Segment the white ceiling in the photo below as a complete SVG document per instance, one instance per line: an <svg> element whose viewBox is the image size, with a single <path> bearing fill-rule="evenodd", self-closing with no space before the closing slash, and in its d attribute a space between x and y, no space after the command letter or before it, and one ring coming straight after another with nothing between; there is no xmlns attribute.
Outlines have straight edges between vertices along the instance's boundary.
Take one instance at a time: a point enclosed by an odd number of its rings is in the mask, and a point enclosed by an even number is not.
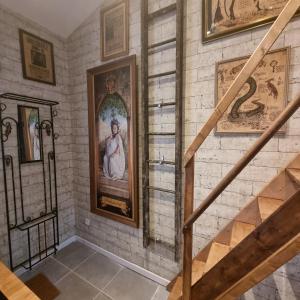
<svg viewBox="0 0 300 300"><path fill-rule="evenodd" d="M19 14L24 16L45 27L52 32L64 38L67 38L94 10L98 8L103 0L0 0L0 4Z"/></svg>

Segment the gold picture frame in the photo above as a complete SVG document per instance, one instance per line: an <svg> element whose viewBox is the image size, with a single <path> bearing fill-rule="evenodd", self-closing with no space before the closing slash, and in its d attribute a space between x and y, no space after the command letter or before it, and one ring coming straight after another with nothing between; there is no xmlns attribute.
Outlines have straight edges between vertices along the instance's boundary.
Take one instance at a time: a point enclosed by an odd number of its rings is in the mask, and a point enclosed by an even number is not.
<svg viewBox="0 0 300 300"><path fill-rule="evenodd" d="M52 85L56 85L56 81L54 59L54 52L52 43L32 34L21 29L19 29L19 37L21 54L23 75L24 79L27 79L35 81Z"/></svg>
<svg viewBox="0 0 300 300"><path fill-rule="evenodd" d="M229 1L223 0L202 0L202 42L205 43L219 39L223 37L231 35L268 24L274 21L283 9L288 0L276 1L278 0L266 0L262 2L261 0L247 1L247 5L246 2L241 0L233 0ZM300 11L296 14L299 15Z"/></svg>
<svg viewBox="0 0 300 300"><path fill-rule="evenodd" d="M117 4L101 10L101 61L107 61L119 57L124 56L129 54L129 19L128 14L129 4L128 0L123 0Z"/></svg>
<svg viewBox="0 0 300 300"><path fill-rule="evenodd" d="M133 55L111 63L105 64L87 71L88 87L89 131L90 163L90 190L91 212L134 227L138 227L139 221L138 194L138 164L137 153L138 149L137 138L137 116L136 83L136 56Z"/></svg>
<svg viewBox="0 0 300 300"><path fill-rule="evenodd" d="M278 49L268 52L264 58L253 73L249 78L235 99L230 105L227 110L219 120L215 129L215 134L246 134L253 133L255 134L264 132L274 121L287 105L288 89L289 64L290 60L290 47ZM223 61L216 63L215 88L215 103L217 104L225 94L236 77L250 56L246 57L241 57ZM287 130L285 125L277 132L283 134Z"/></svg>

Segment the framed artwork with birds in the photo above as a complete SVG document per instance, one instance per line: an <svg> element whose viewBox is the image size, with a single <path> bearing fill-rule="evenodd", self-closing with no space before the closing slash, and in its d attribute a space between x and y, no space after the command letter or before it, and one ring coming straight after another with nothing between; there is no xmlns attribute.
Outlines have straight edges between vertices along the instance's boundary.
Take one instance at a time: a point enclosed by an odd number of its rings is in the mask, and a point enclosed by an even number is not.
<svg viewBox="0 0 300 300"><path fill-rule="evenodd" d="M205 43L226 36L230 35L269 23L275 20L289 0L209 0L203 0L203 11L202 41Z"/></svg>
<svg viewBox="0 0 300 300"><path fill-rule="evenodd" d="M217 124L216 129L216 133L224 134L225 133L259 133L263 132L271 125L284 109L287 103L288 87L289 59L290 47L273 50L267 54L247 81L237 96L228 108ZM216 65L216 79L215 98L217 103L221 100L247 61L249 57L243 57L219 62ZM284 133L286 128L282 127L278 133Z"/></svg>

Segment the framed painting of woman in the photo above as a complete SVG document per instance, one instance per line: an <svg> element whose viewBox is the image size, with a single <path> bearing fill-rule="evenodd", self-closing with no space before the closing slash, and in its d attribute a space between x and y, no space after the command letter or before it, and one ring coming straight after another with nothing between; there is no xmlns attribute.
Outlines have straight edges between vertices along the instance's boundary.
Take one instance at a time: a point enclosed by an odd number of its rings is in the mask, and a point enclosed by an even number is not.
<svg viewBox="0 0 300 300"><path fill-rule="evenodd" d="M121 60L94 68L87 71L88 87L89 125L90 151L90 173L91 211L95 213L135 227L138 227L138 206L137 169L136 116L136 59L134 55Z"/></svg>

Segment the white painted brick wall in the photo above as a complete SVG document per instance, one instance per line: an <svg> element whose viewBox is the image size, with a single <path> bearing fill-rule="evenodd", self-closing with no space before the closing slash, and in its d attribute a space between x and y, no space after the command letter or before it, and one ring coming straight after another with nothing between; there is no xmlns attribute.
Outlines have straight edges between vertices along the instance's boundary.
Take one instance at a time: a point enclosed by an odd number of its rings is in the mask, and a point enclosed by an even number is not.
<svg viewBox="0 0 300 300"><path fill-rule="evenodd" d="M101 65L100 56L100 9L96 10L66 41L62 41L41 28L0 8L0 65L0 90L4 87L35 96L61 99L59 123L62 128L58 131L65 137L59 140L57 148L58 165L62 166L60 184L63 176L69 176L59 188L62 214L69 221L62 224L63 238L74 232L74 213L73 198L75 201L76 232L81 236L118 255L167 278L171 278L180 267L173 262L142 246L142 229L135 229L90 213L87 94L86 83L86 69ZM201 0L186 0L186 8L184 46L184 148L186 149L199 130L205 123L214 108L215 62L242 55L250 55L267 31L268 26L232 36L205 45L201 44ZM300 112L298 111L289 122L286 136L275 136L264 149L249 165L195 224L194 239L194 254L208 243L211 238L228 223L245 204L259 192L300 149L299 141L300 131ZM212 133L196 156L195 207L200 203L243 154L257 139L257 135L233 136L216 136ZM55 45L56 65L58 81L57 87L50 87L22 79L17 32L19 26L52 41ZM299 257L296 257L266 280L246 294L242 299L298 299L300 295ZM174 209L172 199L161 194L154 193L151 197L151 229L156 237L172 244L173 236ZM273 48L291 46L291 65L289 79L289 98L295 97L300 91L300 18L289 24ZM138 67L138 88L141 82L140 65L141 56L140 9L140 0L130 0L130 54L136 54ZM160 18L158 23L149 30L150 42L159 41L174 34L175 26L174 19L171 15L166 18ZM154 102L163 99L169 100L174 98L173 81L154 80L150 88L150 100ZM174 48L154 55L150 58L150 69L152 73L173 69L174 63L171 58ZM153 130L172 130L175 122L169 110L167 114L158 113L151 115L150 124ZM158 158L164 155L166 159L174 159L171 143L163 139L156 148L152 147L151 158ZM152 180L166 187L172 188L172 177L167 173L151 173ZM6 256L5 221L0 214L0 257ZM154 11L174 1L152 0L148 10ZM139 124L139 153L142 153L143 133ZM139 87L138 113L141 117L141 100ZM140 160L139 173L140 191L141 196L141 158ZM140 215L142 224L142 199L140 195ZM89 227L85 225L85 218L90 218L91 223ZM1 213L4 208L4 202L0 201ZM3 198L3 190L0 185L1 201ZM107 1L102 0L103 8Z"/></svg>

